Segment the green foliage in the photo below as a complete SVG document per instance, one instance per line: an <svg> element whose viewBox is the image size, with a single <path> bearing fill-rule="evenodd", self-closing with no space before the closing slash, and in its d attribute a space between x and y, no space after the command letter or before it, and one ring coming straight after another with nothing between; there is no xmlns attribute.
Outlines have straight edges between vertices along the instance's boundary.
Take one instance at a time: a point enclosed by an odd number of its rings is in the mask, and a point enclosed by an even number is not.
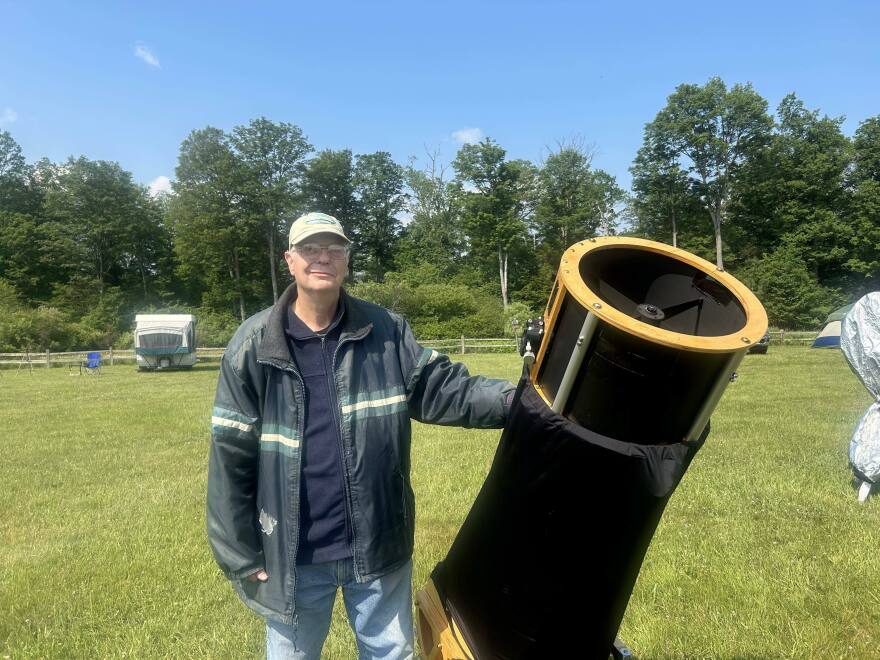
<svg viewBox="0 0 880 660"><path fill-rule="evenodd" d="M603 170L591 170L589 154L578 144L560 146L559 150L549 155L537 176L537 201L532 222L537 235L545 246L552 247L559 253L574 243L594 236L598 233L609 235L615 233L618 205L624 200L625 194L617 185L614 179Z"/></svg>
<svg viewBox="0 0 880 660"><path fill-rule="evenodd" d="M840 129L843 118L820 117L818 111L808 111L802 102L792 94L784 98L777 111L779 122L767 148L756 154L740 170L734 191L730 215L736 231L727 233L739 259L750 259L775 249L784 242L796 248L820 281L838 282L846 273L844 263L851 232L845 178L851 159L850 144Z"/></svg>
<svg viewBox="0 0 880 660"><path fill-rule="evenodd" d="M174 235L179 275L201 294L201 302L217 311L235 309L242 321L247 317L247 309L255 298L261 298L266 278L258 279L250 275L265 271L259 250L264 239L254 227L242 191L245 185L244 171L240 166L227 135L219 129L209 127L193 132L182 142L174 187L176 194L170 203L169 216Z"/></svg>
<svg viewBox="0 0 880 660"><path fill-rule="evenodd" d="M0 279L0 314L15 311L21 307L21 303L18 292L12 284L4 279Z"/></svg>
<svg viewBox="0 0 880 660"><path fill-rule="evenodd" d="M749 85L734 85L730 90L720 78L714 77L704 85L682 84L668 97L667 104L645 128L645 147L642 154L643 158L656 160L655 170L675 176L675 167L689 174L689 187L703 202L712 222L716 244L716 265L723 268L721 228L725 218L725 211L731 197L733 182L743 164L766 144L772 128L772 120L767 113L767 102Z"/></svg>
<svg viewBox="0 0 880 660"><path fill-rule="evenodd" d="M861 123L855 133L853 144L855 155L855 175L858 180L870 179L880 183L880 115L869 118Z"/></svg>
<svg viewBox="0 0 880 660"><path fill-rule="evenodd" d="M534 309L525 303L516 301L509 304L507 309L504 313L504 335L510 335L519 336L525 328L526 321L532 318L536 318L539 314L534 311Z"/></svg>
<svg viewBox="0 0 880 660"><path fill-rule="evenodd" d="M487 137L480 143L463 145L456 156L453 164L462 193L463 215L463 226L469 238L468 257L487 279L498 277L503 305L508 305L509 268L511 263L515 266L530 262L531 253L528 249L526 219L530 212L535 188L536 168L526 161L506 161L506 150Z"/></svg>
<svg viewBox="0 0 880 660"><path fill-rule="evenodd" d="M856 282L856 290L859 295L880 289L880 180L865 179L860 182L855 192L853 201L854 215L852 231L850 235L851 247L846 265L858 278Z"/></svg>
<svg viewBox="0 0 880 660"><path fill-rule="evenodd" d="M449 166L430 153L422 169L400 167L385 151L353 157L349 149L320 151L307 162L312 147L297 126L260 117L227 132L210 127L194 131L182 142L173 193L153 200L119 164L74 157L58 165L44 158L29 164L9 132L0 131L0 280L0 304L12 309L0 322L4 347L51 346L69 349L120 345L136 311L182 304L198 314L203 344L224 344L240 321L275 300L287 279L282 259L288 222L305 209L334 213L357 243L351 278L384 284L357 283L364 295L408 316L423 336L498 335L523 306L537 314L543 309L564 247L586 237L619 232L623 209L633 234L671 243L716 262L735 272L748 273L783 326L808 328L834 300L855 298L880 286L880 117L864 120L851 140L841 133L842 119L822 115L791 94L778 105L775 123L766 113L766 102L748 85L729 86L714 77L702 85L679 85L647 127L633 166L632 198L628 198L608 173L591 168L590 155L579 142L561 143L539 168L526 160L509 160L503 147L490 139L462 146ZM55 330L46 329L47 318L57 322Z"/></svg>
<svg viewBox="0 0 880 660"><path fill-rule="evenodd" d="M239 321L233 314L218 312L207 309L191 311L197 316L196 333L197 346L206 347L222 347L226 346L239 325Z"/></svg>
<svg viewBox="0 0 880 660"><path fill-rule="evenodd" d="M405 207L406 197L404 190L404 169L394 162L388 152L380 151L373 154L357 155L353 173L354 190L358 201L359 214L354 225L354 239L358 244L358 271L362 268L373 281L380 282L392 264L395 247L401 231L401 224L397 216Z"/></svg>
<svg viewBox="0 0 880 660"><path fill-rule="evenodd" d="M75 348L79 340L76 328L68 319L64 312L56 308L45 306L41 306L35 309L23 308L4 314L4 319L0 326L0 352L20 352L29 351L34 352L67 350L72 344Z"/></svg>
<svg viewBox="0 0 880 660"><path fill-rule="evenodd" d="M500 301L479 288L453 282L442 282L437 267L429 263L422 263L417 267L401 273L389 273L383 283L364 282L353 285L349 290L351 294L383 306L402 315L410 322L417 337L421 339L443 339L456 338L462 335L469 337L500 337L504 331L504 317Z"/></svg>
<svg viewBox="0 0 880 660"><path fill-rule="evenodd" d="M284 235L287 228L286 218L293 215L300 201L298 187L305 168L305 156L313 150L299 127L288 123L275 123L263 117L251 121L247 126L235 126L228 141L234 152L236 166L240 170L243 198L242 202L247 211L252 230L260 235L268 262L269 279L272 285L273 301L280 296L279 269L282 254L287 246Z"/></svg>
<svg viewBox="0 0 880 660"><path fill-rule="evenodd" d="M422 262L430 261L438 266L440 274L447 277L460 270L467 243L465 232L462 223L462 197L455 183L446 179L446 170L437 164L436 156L429 155L428 165L422 171L410 166L405 170L406 182L410 192L408 203L411 220L404 229L395 259L398 269L416 268Z"/></svg>
<svg viewBox="0 0 880 660"><path fill-rule="evenodd" d="M817 329L829 312L845 302L845 297L837 291L821 285L810 271L802 258L792 249L782 248L752 263L737 274L756 295L765 307L771 326L786 329Z"/></svg>
<svg viewBox="0 0 880 660"><path fill-rule="evenodd" d="M353 161L351 149L337 150L322 150L309 162L303 175L302 187L303 207L306 212L319 211L332 215L339 220L348 236L353 236L356 224L360 217L359 203L355 196Z"/></svg>
<svg viewBox="0 0 880 660"><path fill-rule="evenodd" d="M711 227L706 221L705 207L694 190L687 173L678 162L676 154L672 151L664 136L653 132L645 136L645 143L640 149L630 170L633 176L632 185L633 196L630 202L630 209L634 223L633 229L636 235L678 246L683 234L712 237Z"/></svg>

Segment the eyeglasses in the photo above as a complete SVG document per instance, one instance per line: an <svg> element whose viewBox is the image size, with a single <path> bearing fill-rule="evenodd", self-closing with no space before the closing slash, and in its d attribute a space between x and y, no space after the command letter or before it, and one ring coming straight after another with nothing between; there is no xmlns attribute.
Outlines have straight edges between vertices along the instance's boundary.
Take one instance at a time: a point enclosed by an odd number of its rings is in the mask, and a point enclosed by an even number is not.
<svg viewBox="0 0 880 660"><path fill-rule="evenodd" d="M337 261L342 260L349 256L350 252L350 246L340 244L322 245L315 243L303 243L293 246L293 249L306 260L313 260L318 258L323 250L327 251L328 257L332 260Z"/></svg>

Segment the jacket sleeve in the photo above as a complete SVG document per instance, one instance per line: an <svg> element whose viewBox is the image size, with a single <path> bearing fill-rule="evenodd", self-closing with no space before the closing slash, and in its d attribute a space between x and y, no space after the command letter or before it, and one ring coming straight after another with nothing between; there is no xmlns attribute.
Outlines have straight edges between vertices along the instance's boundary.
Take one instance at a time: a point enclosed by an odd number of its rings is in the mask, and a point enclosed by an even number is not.
<svg viewBox="0 0 880 660"><path fill-rule="evenodd" d="M261 539L256 527L256 499L260 427L261 423L257 397L251 382L235 370L226 353L221 361L220 375L212 415L212 434L209 461L207 495L207 528L209 541L215 558L225 575L231 579L240 579L264 567Z"/></svg>
<svg viewBox="0 0 880 660"><path fill-rule="evenodd" d="M408 323L402 320L400 350L410 417L422 422L471 428L499 428L504 426L516 386L505 380L488 379L482 376L471 376L464 364L452 362L447 356L421 346L416 340Z"/></svg>

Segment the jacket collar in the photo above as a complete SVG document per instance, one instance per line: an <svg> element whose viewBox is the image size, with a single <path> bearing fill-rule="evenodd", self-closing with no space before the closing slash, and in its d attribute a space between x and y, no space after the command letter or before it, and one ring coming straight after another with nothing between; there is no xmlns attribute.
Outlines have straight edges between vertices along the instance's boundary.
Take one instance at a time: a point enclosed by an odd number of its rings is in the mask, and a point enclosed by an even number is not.
<svg viewBox="0 0 880 660"><path fill-rule="evenodd" d="M257 350L257 360L283 367L293 366L288 344L285 336L284 323L288 309L295 299L297 295L296 283L291 283L270 311L262 341ZM347 338L359 339L369 333L372 324L354 298L353 299L343 288L340 293L340 298L343 307L340 338L340 343Z"/></svg>

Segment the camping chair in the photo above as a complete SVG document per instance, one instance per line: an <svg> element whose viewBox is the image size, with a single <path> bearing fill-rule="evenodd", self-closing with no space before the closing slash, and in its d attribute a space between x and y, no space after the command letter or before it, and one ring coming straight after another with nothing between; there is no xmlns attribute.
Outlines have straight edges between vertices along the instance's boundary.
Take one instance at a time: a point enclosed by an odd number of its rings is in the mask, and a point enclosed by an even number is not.
<svg viewBox="0 0 880 660"><path fill-rule="evenodd" d="M101 369L101 352L88 352L85 360L80 361L80 374L81 376L85 368L86 373L92 375L100 375Z"/></svg>

